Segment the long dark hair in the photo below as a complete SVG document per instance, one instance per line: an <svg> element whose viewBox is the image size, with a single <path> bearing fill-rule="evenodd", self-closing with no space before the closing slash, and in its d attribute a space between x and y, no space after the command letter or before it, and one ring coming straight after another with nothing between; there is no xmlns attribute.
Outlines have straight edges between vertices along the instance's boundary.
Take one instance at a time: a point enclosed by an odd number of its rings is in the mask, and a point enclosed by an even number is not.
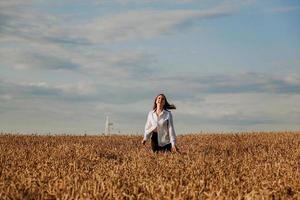
<svg viewBox="0 0 300 200"><path fill-rule="evenodd" d="M164 94L160 94L156 96L154 100L153 110L156 110L157 106L156 101L159 96L160 96L164 97L165 101L165 103L163 109L166 110L172 109L176 109L176 106L174 104L170 104L167 100L166 96Z"/></svg>

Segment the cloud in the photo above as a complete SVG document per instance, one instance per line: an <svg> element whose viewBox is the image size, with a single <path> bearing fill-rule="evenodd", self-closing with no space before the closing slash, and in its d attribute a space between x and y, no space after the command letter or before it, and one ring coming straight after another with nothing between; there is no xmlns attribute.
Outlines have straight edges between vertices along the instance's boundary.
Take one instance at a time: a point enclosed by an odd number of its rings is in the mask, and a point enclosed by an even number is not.
<svg viewBox="0 0 300 200"><path fill-rule="evenodd" d="M69 60L68 59L58 55L53 55L45 53L39 52L39 50L35 50L29 49L27 52L24 48L24 50L6 49L1 49L0 51L1 53L0 58L2 61L1 60L1 64L15 69L40 69L57 70L61 69L68 70L74 70L79 68L79 65Z"/></svg>
<svg viewBox="0 0 300 200"><path fill-rule="evenodd" d="M0 41L2 45L0 49L0 66L16 69L33 69L62 70L76 71L85 74L95 74L105 76L120 76L121 78L136 77L141 74L152 74L152 66L156 61L156 57L154 53L150 52L125 49L121 50L117 50L103 49L90 43L89 37L85 37L86 33L78 33L71 31L75 27L80 30L79 26L75 26L72 21L66 24L64 23L66 20L64 16L55 16L45 13L41 13L36 11L32 12L14 9L9 9L0 14L6 17L0 17Z"/></svg>
<svg viewBox="0 0 300 200"><path fill-rule="evenodd" d="M103 16L99 18L91 19L85 21L77 19L76 24L74 19L69 16L55 15L38 11L33 11L29 9L20 10L16 8L11 8L3 12L0 22L0 35L9 37L13 36L38 41L47 41L61 44L65 43L78 45L82 44L97 43L105 43L127 41L133 39L142 39L156 37L161 35L168 34L178 31L185 25L191 25L193 21L222 17L234 14L236 9L233 5L221 5L214 8L205 10L154 10L130 11L117 14ZM17 2L11 5L19 5ZM63 22L68 21L68 23Z"/></svg>
<svg viewBox="0 0 300 200"><path fill-rule="evenodd" d="M285 6L273 8L269 11L276 13L282 13L295 12L300 11L300 6L296 6L298 5L294 6Z"/></svg>
<svg viewBox="0 0 300 200"><path fill-rule="evenodd" d="M147 51L141 51L125 49L121 50L113 50L89 47L71 49L63 47L59 45L46 42L47 43L38 43L32 42L29 44L26 42L19 41L18 45L9 44L5 45L0 48L0 65L5 68L9 68L17 70L35 70L35 69L56 71L75 72L84 76L100 76L104 80L108 77L117 77L120 79L128 79L133 77L136 79L140 79L144 75L150 75L160 70L152 65L156 65L156 55L149 50Z"/></svg>
<svg viewBox="0 0 300 200"><path fill-rule="evenodd" d="M172 0L115 0L115 2L124 4L133 3L137 3L141 4L150 3L161 2L165 2L169 3L171 2L175 3L173 2L183 3L192 2L196 0L174 0L176 1Z"/></svg>
<svg viewBox="0 0 300 200"><path fill-rule="evenodd" d="M0 30L2 35L12 35L23 38L28 38L33 39L40 40L49 36L57 34L59 28L62 28L61 20L63 20L63 16L56 16L46 13L42 13L36 10L26 9L12 8L3 11L1 15L0 26L1 24ZM60 32L64 30L62 29Z"/></svg>
<svg viewBox="0 0 300 200"><path fill-rule="evenodd" d="M195 20L209 19L234 14L233 6L223 5L207 10L154 10L132 11L111 15L106 15L99 18L83 20L65 15L55 15L32 8L36 4L43 5L43 1L29 1L25 3L16 0L9 3L1 3L0 6L4 8L0 18L0 41L2 45L0 50L1 66L16 69L30 70L37 69L45 69L55 71L59 70L76 71L85 74L95 74L105 77L112 76L124 79L134 78L138 79L144 75L151 75L159 70L159 66L155 66L156 62L156 54L152 52L140 51L124 49L117 51L99 48L98 44L108 44L115 42L127 41L133 39L142 39L156 37L161 35L173 33L180 30L184 26L191 26Z"/></svg>
<svg viewBox="0 0 300 200"><path fill-rule="evenodd" d="M139 79L146 74L150 75L154 73L154 71L158 71L157 67L152 66L156 63L156 56L154 53L147 51L123 50L113 51L105 50L107 51L96 51L86 49L86 51L79 55L75 58L82 67L82 70L86 73L96 74L104 76L111 76L116 77L117 75L119 79L127 79L132 78Z"/></svg>
<svg viewBox="0 0 300 200"><path fill-rule="evenodd" d="M179 132L183 132L186 127L194 127L194 130L199 130L199 124L209 128L221 125L229 129L233 127L261 127L277 123L282 125L290 123L295 127L299 118L299 108L300 78L298 74L292 74L277 76L272 74L248 73L241 74L189 75L184 74L178 75L169 72L167 76L160 68L159 60L160 56L156 50L136 50L134 45L142 40L175 34L195 25L201 20L209 20L234 15L238 13L240 5L235 6L231 0L209 9L177 9L154 9L150 5L142 10L130 10L116 14L102 14L102 16L86 15L83 19L79 13L58 15L51 14L51 6L66 6L74 2L68 1L51 3L43 1L26 1L14 0L0 2L1 15L0 20L0 60L1 73L6 79L0 77L0 127L18 127L23 130L30 126L50 130L54 127L58 130L64 130L70 127L78 131L84 131L87 127L100 128L104 122L104 115L109 114L122 130L142 129L147 111L151 108L154 96L159 93L166 93L171 103L175 103L178 108L175 112L175 119L179 119L176 123ZM48 12L40 10L45 5L49 6ZM128 3L141 3L134 0L129 0ZM122 3L118 0L113 3ZM168 0L164 1L174 3Z"/></svg>
<svg viewBox="0 0 300 200"><path fill-rule="evenodd" d="M0 124L3 130L7 130L6 127L12 127L19 128L23 131L37 131L41 133L48 132L63 133L61 132L71 131L71 133L81 133L85 131L94 132L101 130L104 123L105 115L109 114L114 116L113 119L116 123L116 127L123 127L123 119L118 116L144 116L144 113L139 113L140 106L144 104L139 102L138 93L144 92L140 89L136 90L125 85L115 85L109 86L98 83L90 82L81 82L69 84L58 84L54 85L46 82L23 82L0 79ZM132 109L130 112L128 109Z"/></svg>
<svg viewBox="0 0 300 200"><path fill-rule="evenodd" d="M11 131L15 133L20 131L23 133L29 133L36 132L40 134L47 133L60 133L58 134L67 133L74 134L78 133L83 134L86 130L89 133L99 133L101 129L102 120L104 124L104 116L99 112L95 111L94 107L87 102L83 103L79 102L68 103L59 101L54 101L51 99L43 99L32 97L33 98L15 99L0 103L0 125L2 131Z"/></svg>
<svg viewBox="0 0 300 200"><path fill-rule="evenodd" d="M107 77L103 80L83 80L76 82L51 84L45 81L31 82L23 82L2 80L0 83L0 89L3 95L21 99L26 98L48 98L56 101L71 102L93 102L110 103L111 105L126 104L144 100L153 98L158 93L165 93L173 99L184 101L201 101L202 97L213 94L249 94L253 93L272 94L283 94L290 95L295 94L300 94L300 77L294 74L278 77L269 75L252 73L228 75L218 75L187 77L183 76L171 77L163 77L151 78L145 77L141 79L122 79L116 80L115 77Z"/></svg>
<svg viewBox="0 0 300 200"><path fill-rule="evenodd" d="M108 103L117 105L118 104L126 104L130 102L134 102L139 101L142 99L149 98L154 93L149 93L149 89L143 88L143 86L140 86L138 81L135 82L119 81L113 79L109 80L102 81L101 79L98 81L94 81L82 80L78 82L66 83L61 83L51 84L45 81L33 82L26 81L26 82L7 80L2 79L0 82L0 91L3 96L2 100L5 100L5 97L9 97L12 99L30 99L35 98L43 100L47 100L70 103L77 103L81 102L83 103L94 102Z"/></svg>
<svg viewBox="0 0 300 200"><path fill-rule="evenodd" d="M297 107L300 96L299 94L280 94L258 93L251 93L217 94L202 94L202 98L199 102L197 99L189 100L177 100L176 103L178 109L175 111L177 120L177 126L184 126L185 120L189 118L189 126L185 126L189 129L183 132L187 132L204 130L221 131L230 131L275 130L296 130L298 126L298 122L300 115L298 107ZM295 105L292 107L288 105Z"/></svg>
<svg viewBox="0 0 300 200"><path fill-rule="evenodd" d="M133 11L127 12L93 20L87 24L79 28L75 28L75 32L82 36L84 32L87 32L86 37L91 41L95 43L110 42L116 42L125 41L133 39L139 39L150 38L166 34L169 34L180 29L183 25L190 24L194 21L222 17L233 14L234 10L229 7L218 7L208 10L175 10L167 11L155 10Z"/></svg>
<svg viewBox="0 0 300 200"><path fill-rule="evenodd" d="M163 85L169 93L176 95L177 91L182 91L181 97L182 96L187 98L191 98L191 96L195 96L200 93L225 93L249 93L253 92L266 93L284 93L288 94L291 93L300 94L300 77L296 74L292 74L284 76L276 76L267 74L257 73L244 73L240 74L236 74L232 75L221 74L201 76L193 75L195 76L185 75L154 78L149 81L153 86L159 88L159 85Z"/></svg>
<svg viewBox="0 0 300 200"><path fill-rule="evenodd" d="M35 5L42 2L44 0L25 0L27 1L19 0L12 0L8 1L0 1L0 8L2 13L4 13L10 10L23 10L24 8L31 7L33 5Z"/></svg>
<svg viewBox="0 0 300 200"><path fill-rule="evenodd" d="M244 79L247 84L254 84L258 79L262 79L259 84L265 85L274 84L274 79L277 84L293 85L299 87L299 76L293 74L279 78L274 76L249 73L250 74L206 76L174 80L167 84L168 79L149 83L149 79L142 82L137 81L121 82L117 83L108 81L104 83L90 80L65 84L52 84L45 82L23 82L0 79L0 113L1 123L9 122L8 119L12 119L20 127L28 127L29 124L22 126L23 121L28 115L32 116L28 123L43 130L39 124L45 123L44 129L49 130L56 125L58 130L68 129L57 120L63 120L77 131L89 130L103 127L105 115L109 115L115 123L117 128L124 132L131 132L136 129L142 131L145 121L146 114L151 108L154 96L160 92L159 88L163 86L169 101L176 105L178 109L174 110L176 129L179 133L190 131L209 130L215 130L221 127L222 130L253 130L275 128L296 128L300 114L299 104L300 100L300 92L265 90L257 90L253 88L245 92L237 90L217 90L213 88L226 83L231 87L236 88ZM202 85L202 90L196 90L198 84ZM169 89L165 84L174 86ZM258 88L268 88L263 85Z"/></svg>
<svg viewBox="0 0 300 200"><path fill-rule="evenodd" d="M52 96L56 96L60 95L62 91L54 87L51 87L47 84L43 82L33 83L20 83L11 81L3 80L1 82L0 80L0 85L1 93L11 96L14 98L21 98L19 97L31 98L34 96L41 96L39 97L48 96L46 97Z"/></svg>

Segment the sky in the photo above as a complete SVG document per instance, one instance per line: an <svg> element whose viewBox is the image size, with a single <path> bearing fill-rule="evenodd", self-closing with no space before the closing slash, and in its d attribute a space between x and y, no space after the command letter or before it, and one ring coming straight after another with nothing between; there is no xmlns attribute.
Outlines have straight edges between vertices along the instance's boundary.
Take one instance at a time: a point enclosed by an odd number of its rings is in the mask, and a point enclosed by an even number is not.
<svg viewBox="0 0 300 200"><path fill-rule="evenodd" d="M123 134L143 134L147 114L152 108L154 99L157 94L164 93L170 103L174 104L178 108L172 111L176 134L208 132L279 131L300 130L300 2L296 0L135 0L25 0L0 1L0 132L52 134L103 134L106 115L113 123L112 132Z"/></svg>

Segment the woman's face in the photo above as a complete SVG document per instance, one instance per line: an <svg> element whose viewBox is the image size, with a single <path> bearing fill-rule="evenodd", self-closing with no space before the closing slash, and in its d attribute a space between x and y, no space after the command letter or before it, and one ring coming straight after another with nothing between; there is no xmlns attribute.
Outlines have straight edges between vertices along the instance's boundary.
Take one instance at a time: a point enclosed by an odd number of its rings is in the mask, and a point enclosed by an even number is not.
<svg viewBox="0 0 300 200"><path fill-rule="evenodd" d="M165 105L165 100L164 96L160 95L156 98L156 103L157 105L160 104L163 106Z"/></svg>

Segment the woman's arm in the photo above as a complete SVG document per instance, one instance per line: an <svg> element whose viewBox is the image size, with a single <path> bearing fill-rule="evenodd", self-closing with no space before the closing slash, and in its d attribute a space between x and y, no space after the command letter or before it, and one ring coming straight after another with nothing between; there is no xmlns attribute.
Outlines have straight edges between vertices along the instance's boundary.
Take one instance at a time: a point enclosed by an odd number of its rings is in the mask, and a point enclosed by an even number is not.
<svg viewBox="0 0 300 200"><path fill-rule="evenodd" d="M151 133L153 129L151 121L151 112L149 112L145 126L145 128L143 142L141 143L145 144L146 140L148 140L150 138L151 134Z"/></svg>
<svg viewBox="0 0 300 200"><path fill-rule="evenodd" d="M174 127L173 122L173 118L171 112L169 112L169 126L168 128L170 139L172 146L172 147L176 147L176 136Z"/></svg>

